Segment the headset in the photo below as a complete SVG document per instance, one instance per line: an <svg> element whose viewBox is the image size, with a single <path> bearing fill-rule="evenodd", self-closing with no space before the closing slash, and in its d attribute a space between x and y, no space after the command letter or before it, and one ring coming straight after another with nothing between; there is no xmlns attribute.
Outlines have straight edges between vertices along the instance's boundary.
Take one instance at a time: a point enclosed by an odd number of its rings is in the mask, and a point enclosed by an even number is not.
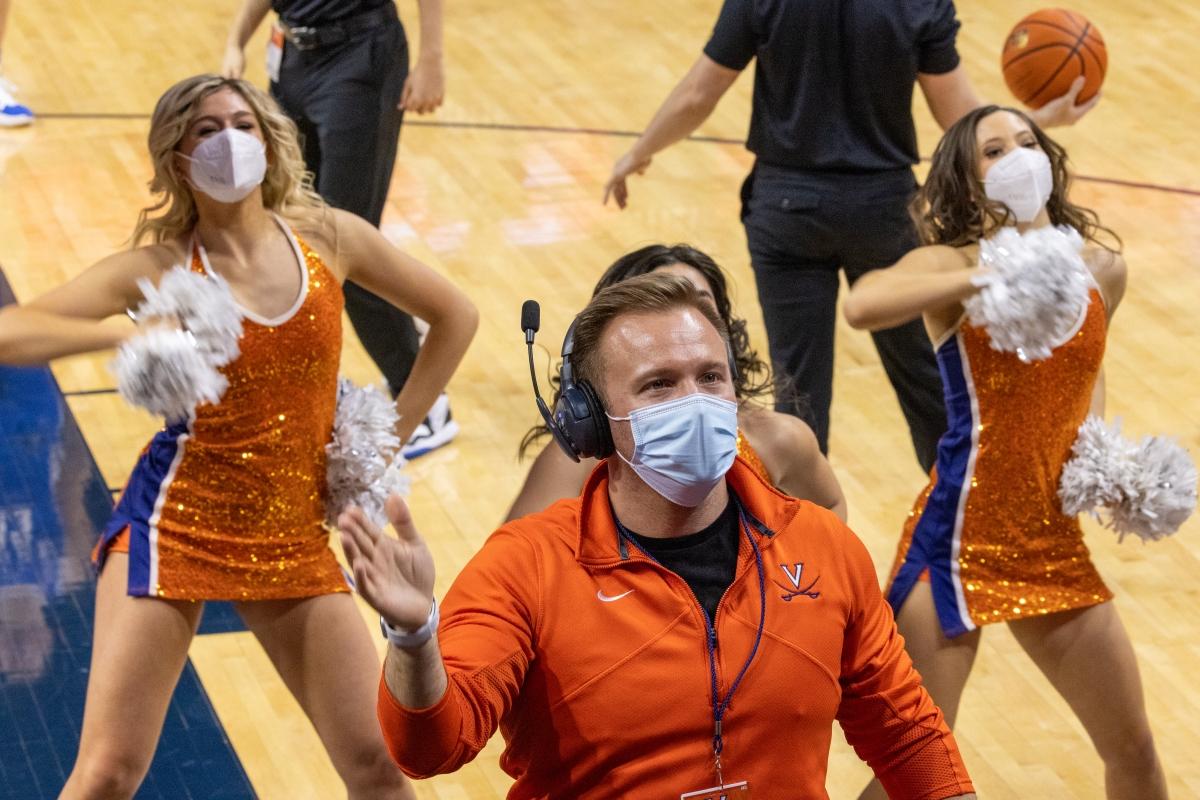
<svg viewBox="0 0 1200 800"><path fill-rule="evenodd" d="M533 339L540 326L540 305L534 300L526 300L522 307L521 326L525 334L532 382L537 406L554 440L567 456L576 462L586 458L603 459L613 454L614 450L608 416L598 393L588 380L575 380L572 360L575 332L578 316L570 325L564 338L561 353L559 396L552 413L540 393L533 358ZM726 339L727 355L732 382L736 383L738 374L732 346Z"/></svg>
<svg viewBox="0 0 1200 800"><path fill-rule="evenodd" d="M614 451L608 419L598 393L588 381L575 381L571 362L576 321L572 321L564 339L561 355L559 395L552 414L540 393L534 364L532 347L535 334L540 326L540 306L535 300L526 300L522 307L522 328L526 337L531 377L537 405L547 427L558 445L572 460L577 462L584 458L607 458Z"/></svg>

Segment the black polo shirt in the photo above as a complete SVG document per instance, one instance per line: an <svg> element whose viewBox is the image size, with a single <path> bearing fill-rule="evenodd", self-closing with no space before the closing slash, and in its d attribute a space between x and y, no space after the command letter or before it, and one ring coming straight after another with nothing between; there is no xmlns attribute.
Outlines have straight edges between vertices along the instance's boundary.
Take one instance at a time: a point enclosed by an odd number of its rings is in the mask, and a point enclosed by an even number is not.
<svg viewBox="0 0 1200 800"><path fill-rule="evenodd" d="M388 5L393 4L394 0L272 0L271 7L287 25L295 26L316 27L350 17Z"/></svg>
<svg viewBox="0 0 1200 800"><path fill-rule="evenodd" d="M867 172L907 167L919 161L911 104L917 73L943 74L959 64L955 41L959 25L952 0L726 0L705 53L720 65L741 71L757 56L752 114L747 147L766 163L810 171Z"/></svg>

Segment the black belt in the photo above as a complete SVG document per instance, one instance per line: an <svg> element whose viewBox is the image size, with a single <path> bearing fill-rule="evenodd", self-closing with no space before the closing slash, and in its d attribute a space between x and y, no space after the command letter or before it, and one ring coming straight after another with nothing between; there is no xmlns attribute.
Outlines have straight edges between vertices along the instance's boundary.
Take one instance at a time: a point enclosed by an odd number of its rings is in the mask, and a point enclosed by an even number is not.
<svg viewBox="0 0 1200 800"><path fill-rule="evenodd" d="M389 2L379 8L339 20L316 26L294 26L280 20L285 36L298 50L307 51L329 46L345 43L359 34L369 31L398 18L393 2Z"/></svg>

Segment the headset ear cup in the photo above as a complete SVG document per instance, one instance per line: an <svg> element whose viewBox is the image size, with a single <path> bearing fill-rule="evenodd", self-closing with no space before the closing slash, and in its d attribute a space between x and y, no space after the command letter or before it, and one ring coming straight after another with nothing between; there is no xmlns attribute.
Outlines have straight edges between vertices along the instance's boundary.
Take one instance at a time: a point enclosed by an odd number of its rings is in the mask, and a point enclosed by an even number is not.
<svg viewBox="0 0 1200 800"><path fill-rule="evenodd" d="M577 387L573 384L563 384L554 408L553 416L555 424L555 437L561 447L576 460L588 457L582 439L579 422L580 410L586 408L586 399L581 396Z"/></svg>
<svg viewBox="0 0 1200 800"><path fill-rule="evenodd" d="M603 459L613 454L614 449L609 421L602 402L598 394L588 381L581 381L576 385L587 402L592 422L591 440L594 448L590 455L598 459Z"/></svg>
<svg viewBox="0 0 1200 800"><path fill-rule="evenodd" d="M561 394L551 415L552 422L547 426L557 446L570 458L577 463L581 460L581 454L568 429L569 407L564 403Z"/></svg>
<svg viewBox="0 0 1200 800"><path fill-rule="evenodd" d="M571 452L579 458L604 458L611 449L611 438L602 406L593 389L585 383L574 384L561 391L554 415L556 425Z"/></svg>

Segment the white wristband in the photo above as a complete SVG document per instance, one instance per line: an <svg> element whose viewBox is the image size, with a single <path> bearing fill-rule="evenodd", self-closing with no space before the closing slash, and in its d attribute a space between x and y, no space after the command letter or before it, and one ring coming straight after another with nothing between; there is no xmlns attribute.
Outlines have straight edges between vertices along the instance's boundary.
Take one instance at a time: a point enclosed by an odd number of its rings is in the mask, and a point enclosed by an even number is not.
<svg viewBox="0 0 1200 800"><path fill-rule="evenodd" d="M381 614L380 619L380 626L383 634L390 644L399 648L411 649L421 646L435 634L440 620L439 608L435 597L432 601L432 606L425 624L416 630L410 631L393 627Z"/></svg>

